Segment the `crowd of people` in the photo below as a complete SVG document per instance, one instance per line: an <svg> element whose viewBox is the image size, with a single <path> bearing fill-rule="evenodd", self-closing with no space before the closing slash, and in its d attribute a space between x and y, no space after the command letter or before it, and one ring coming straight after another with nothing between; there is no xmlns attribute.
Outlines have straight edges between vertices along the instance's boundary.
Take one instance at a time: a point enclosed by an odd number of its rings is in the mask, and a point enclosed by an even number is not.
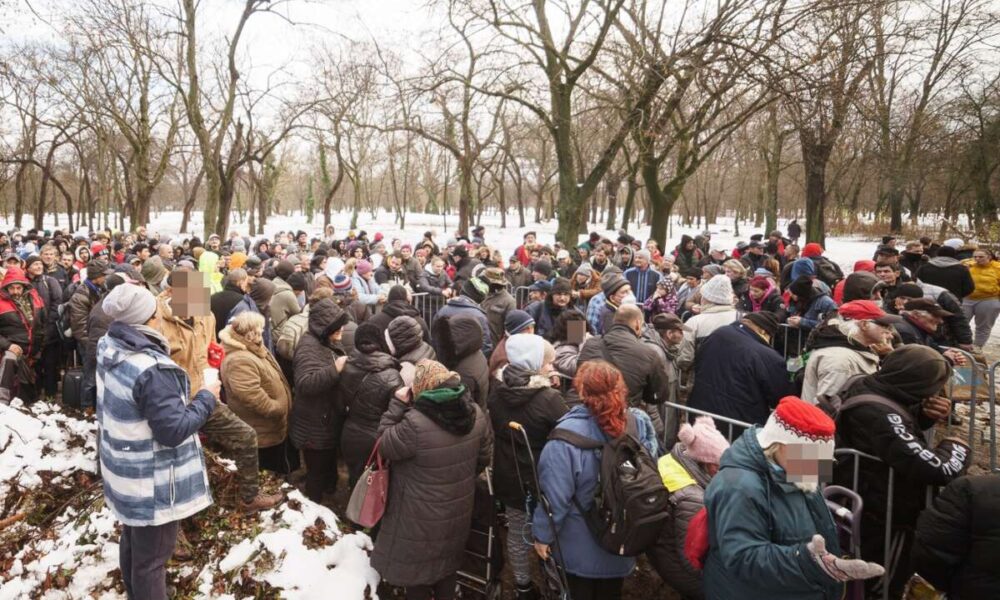
<svg viewBox="0 0 1000 600"><path fill-rule="evenodd" d="M130 598L166 599L165 567L176 548L180 522L213 502L201 445L209 444L236 463L241 512L274 508L284 497L259 490L261 469L300 483L308 499L329 503L338 486L355 486L376 452L392 465L385 515L373 531L372 567L410 598L452 599L473 517L477 480L489 471L506 526L506 556L519 600L535 598L561 584L574 600L619 598L640 553L682 598L840 598L845 585L889 586L896 599L915 572L953 598L987 598L1000 589L1000 484L995 476L963 476L972 459L968 440L948 437L931 446L924 433L953 412L943 393L955 367L980 354L1000 313L1000 263L989 249L959 239L898 241L890 235L846 274L817 243L797 244L801 231L793 221L786 234L776 230L727 248L706 231L667 250L627 235L593 233L576 247L542 244L533 231L509 254L489 245L483 226L440 242L430 230L415 242L359 232L284 232L254 241L237 233L175 239L150 233L34 231L1 235L0 350L5 352L3 384L26 403L61 395L63 403L97 411L100 461L107 504L121 523L121 575ZM637 551L614 551L595 521L615 476L602 457L627 449L636 459L626 465L654 464L657 492L670 500L646 525L657 533ZM860 555L849 557L820 491L832 481L853 489L864 499ZM835 446L878 457L858 465L834 454ZM945 487L928 508L926 490ZM511 436L511 422L520 424L523 440ZM67 379L80 364L79 386Z"/></svg>

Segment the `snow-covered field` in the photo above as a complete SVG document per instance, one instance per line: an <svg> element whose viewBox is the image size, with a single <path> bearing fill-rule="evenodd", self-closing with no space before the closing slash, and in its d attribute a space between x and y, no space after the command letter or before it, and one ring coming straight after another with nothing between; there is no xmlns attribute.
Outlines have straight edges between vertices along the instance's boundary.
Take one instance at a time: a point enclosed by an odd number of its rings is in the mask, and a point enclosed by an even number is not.
<svg viewBox="0 0 1000 600"><path fill-rule="evenodd" d="M104 504L96 468L96 423L66 415L56 406L40 402L25 409L17 399L11 406L0 406L0 520L23 513L28 516L0 528L0 600L31 598L58 599L123 598L118 570L118 535L115 520ZM369 565L370 538L362 533L341 534L336 515L329 509L310 501L293 489L283 504L259 515L240 519L236 536L227 531L225 519L217 536L228 540L205 553L196 548L193 561L169 568L170 581L186 580L193 593L188 597L211 598L242 598L247 585L279 589L282 598L306 600L375 598L379 576Z"/></svg>
<svg viewBox="0 0 1000 600"><path fill-rule="evenodd" d="M408 213L404 230L400 228L392 212L381 211L374 219L369 211L360 213L357 230L366 230L371 240L376 232L381 232L387 241L397 238L413 243L420 241L424 232L430 230L434 231L439 244L450 238L457 225L457 215L439 215L420 213ZM515 210L507 215L507 227L501 228L499 214L484 214L481 223L486 229L486 242L509 256L521 242L525 231L536 231L541 243L553 244L558 223L554 220L533 224L529 216L526 228L517 227L518 220ZM870 258L878 242L854 238L829 238L826 250L828 255L848 272L856 260ZM176 212L154 213L148 230L175 238L201 234L203 222L201 213L193 214L187 233L179 232L183 214ZM316 215L311 225L302 214L294 213L290 215L269 215L266 231L268 238L280 231L305 231L312 237L322 234L322 215ZM707 227L713 234L713 239L731 248L740 240L748 240L753 233L768 233L745 222L740 223L740 236L735 235L735 226L733 217L720 217L717 223ZM706 227L683 227L677 217L671 225L668 247L672 250L683 234L699 235ZM333 213L332 223L338 236L347 236L351 216L349 212ZM631 226L628 234L645 241L649 236L649 226ZM617 232L605 230L604 223L590 223L587 231L596 231L613 239L617 237ZM231 230L246 234L249 227L234 214ZM54 217L50 215L43 221L46 227L57 228ZM12 225L0 218L0 228L7 229ZM786 231L787 221L780 220L779 229ZM66 220L64 215L60 222L65 225ZM581 242L587 235L581 235Z"/></svg>

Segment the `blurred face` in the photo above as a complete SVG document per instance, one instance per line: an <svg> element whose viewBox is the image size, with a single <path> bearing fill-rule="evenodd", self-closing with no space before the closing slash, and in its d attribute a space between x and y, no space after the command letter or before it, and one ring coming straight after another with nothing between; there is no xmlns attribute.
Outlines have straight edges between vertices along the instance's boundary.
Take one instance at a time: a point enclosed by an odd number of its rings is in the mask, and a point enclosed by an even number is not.
<svg viewBox="0 0 1000 600"><path fill-rule="evenodd" d="M28 269L28 273L30 277L34 278L39 276L43 273L45 269L45 265L40 261L35 261Z"/></svg>
<svg viewBox="0 0 1000 600"><path fill-rule="evenodd" d="M606 262L607 258L605 251L602 249L596 249L593 253L592 260L598 264L602 264Z"/></svg>
<svg viewBox="0 0 1000 600"><path fill-rule="evenodd" d="M524 240L524 244L527 246L533 246L536 242L536 236L531 234L525 236Z"/></svg>
<svg viewBox="0 0 1000 600"><path fill-rule="evenodd" d="M24 290L23 284L15 283L9 285L5 288L8 294L13 298L19 298L23 294Z"/></svg>
<svg viewBox="0 0 1000 600"><path fill-rule="evenodd" d="M533 302L536 301L542 301L546 298L546 294L544 291L536 290L529 290L529 300Z"/></svg>
<svg viewBox="0 0 1000 600"><path fill-rule="evenodd" d="M688 285L690 287L697 287L699 284L699 280L697 277L691 276L687 276L686 278L685 276L685 281Z"/></svg>
<svg viewBox="0 0 1000 600"><path fill-rule="evenodd" d="M686 250L693 250L694 248L694 244L693 239L692 241L688 241L684 246L685 251Z"/></svg>
<svg viewBox="0 0 1000 600"><path fill-rule="evenodd" d="M354 253L353 251L353 256L359 260L364 258L364 253L363 249L359 248L355 248Z"/></svg>
<svg viewBox="0 0 1000 600"><path fill-rule="evenodd" d="M552 299L553 305L557 307L564 308L569 305L571 299L571 295L567 293L557 293L552 295Z"/></svg>
<svg viewBox="0 0 1000 600"><path fill-rule="evenodd" d="M879 280L889 285L894 285L898 276L892 268L888 266L877 266L875 272L875 273Z"/></svg>
<svg viewBox="0 0 1000 600"><path fill-rule="evenodd" d="M332 343L336 343L342 341L343 330L342 328L335 331L328 336L328 340Z"/></svg>
<svg viewBox="0 0 1000 600"><path fill-rule="evenodd" d="M197 271L176 271L171 278L171 307L175 315L181 318L185 318L208 315L210 310L210 289L207 275Z"/></svg>
<svg viewBox="0 0 1000 600"><path fill-rule="evenodd" d="M84 262L88 262L90 260L91 256L90 252L87 248L79 252L82 261Z"/></svg>
<svg viewBox="0 0 1000 600"><path fill-rule="evenodd" d="M69 268L73 265L74 259L73 255L68 253L64 253L61 258L60 263L64 268Z"/></svg>
<svg viewBox="0 0 1000 600"><path fill-rule="evenodd" d="M648 240L646 246L646 247L651 253L657 250L658 249L658 245L656 241L654 240Z"/></svg>
<svg viewBox="0 0 1000 600"><path fill-rule="evenodd" d="M406 247L401 249L401 253L404 259L405 260L409 260L413 255L412 249L408 247Z"/></svg>
<svg viewBox="0 0 1000 600"><path fill-rule="evenodd" d="M636 256L634 260L634 265L640 269L645 269L649 264L649 260L642 256Z"/></svg>
<svg viewBox="0 0 1000 600"><path fill-rule="evenodd" d="M724 267L724 273L732 280L737 280L743 275L738 271L729 267Z"/></svg>
<svg viewBox="0 0 1000 600"><path fill-rule="evenodd" d="M209 240L207 246L210 250L215 251L219 250L220 245L220 241L216 238Z"/></svg>
<svg viewBox="0 0 1000 600"><path fill-rule="evenodd" d="M435 259L432 264L432 269L435 275L439 275L443 272L444 268L444 261L439 259Z"/></svg>
<svg viewBox="0 0 1000 600"><path fill-rule="evenodd" d="M764 297L765 290L754 286L749 287L749 294L754 300L759 301Z"/></svg>
<svg viewBox="0 0 1000 600"><path fill-rule="evenodd" d="M808 492L817 491L819 484L832 480L833 453L832 448L815 444L779 444L779 448L775 456L775 461L785 470L787 480L803 490Z"/></svg>
<svg viewBox="0 0 1000 600"><path fill-rule="evenodd" d="M984 266L988 265L990 261L990 257L989 254L983 251L977 251L973 255L973 259L977 265Z"/></svg>
<svg viewBox="0 0 1000 600"><path fill-rule="evenodd" d="M150 252L148 248L144 248L142 249L141 249L138 255L139 259L143 261L147 260L150 256Z"/></svg>
<svg viewBox="0 0 1000 600"><path fill-rule="evenodd" d="M391 270L395 271L400 269L402 263L400 258L394 256L390 256L387 260L388 265Z"/></svg>
<svg viewBox="0 0 1000 600"><path fill-rule="evenodd" d="M796 247L792 245L785 248L784 254L787 259L793 259L798 256L798 251Z"/></svg>
<svg viewBox="0 0 1000 600"><path fill-rule="evenodd" d="M578 286L585 285L589 281L590 277L585 274L578 273L575 275L575 279Z"/></svg>
<svg viewBox="0 0 1000 600"><path fill-rule="evenodd" d="M55 261L56 253L54 249L51 248L47 248L41 251L40 257L44 266L48 267L53 265Z"/></svg>

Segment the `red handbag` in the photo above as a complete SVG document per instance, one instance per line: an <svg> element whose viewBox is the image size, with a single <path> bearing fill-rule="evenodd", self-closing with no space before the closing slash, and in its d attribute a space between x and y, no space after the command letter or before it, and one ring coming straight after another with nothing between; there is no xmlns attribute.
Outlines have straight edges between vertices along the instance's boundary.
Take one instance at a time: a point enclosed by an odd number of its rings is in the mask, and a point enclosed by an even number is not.
<svg viewBox="0 0 1000 600"><path fill-rule="evenodd" d="M388 497L389 477L388 463L383 463L379 449L381 438L376 441L363 473L355 485L345 512L346 517L351 521L365 528L374 527L382 517L385 511Z"/></svg>

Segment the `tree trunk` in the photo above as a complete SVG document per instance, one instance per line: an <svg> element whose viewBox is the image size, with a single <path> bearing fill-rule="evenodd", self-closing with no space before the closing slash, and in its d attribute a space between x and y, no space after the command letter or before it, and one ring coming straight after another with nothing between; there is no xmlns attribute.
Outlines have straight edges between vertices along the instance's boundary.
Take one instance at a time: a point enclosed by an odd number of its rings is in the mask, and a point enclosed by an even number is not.
<svg viewBox="0 0 1000 600"><path fill-rule="evenodd" d="M814 139L811 132L803 130L800 135L805 180L806 204L806 242L815 242L825 246L825 213L826 197L825 174L832 147L830 143L817 143Z"/></svg>
<svg viewBox="0 0 1000 600"><path fill-rule="evenodd" d="M606 229L613 231L616 227L617 198L622 180L621 175L615 174L610 174L606 182L607 190L607 216Z"/></svg>

